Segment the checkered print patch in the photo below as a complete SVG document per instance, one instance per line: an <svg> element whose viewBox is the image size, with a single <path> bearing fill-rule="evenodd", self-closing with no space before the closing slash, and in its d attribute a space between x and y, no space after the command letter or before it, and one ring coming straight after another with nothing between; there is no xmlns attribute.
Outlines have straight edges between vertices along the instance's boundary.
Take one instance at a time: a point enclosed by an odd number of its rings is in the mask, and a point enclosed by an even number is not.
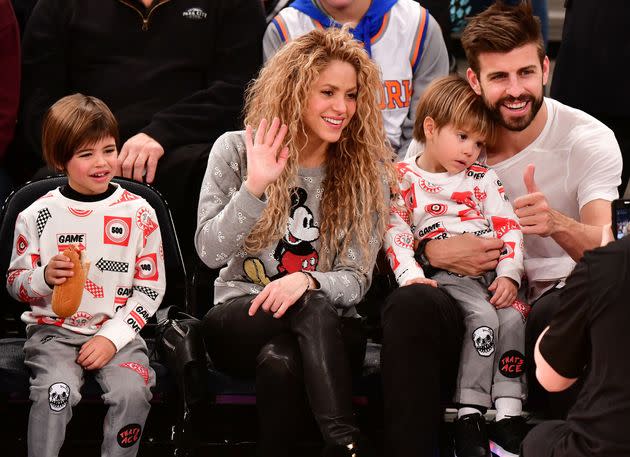
<svg viewBox="0 0 630 457"><path fill-rule="evenodd" d="M104 296L104 288L96 284L89 279L86 279L85 288L94 298L103 298Z"/></svg>
<svg viewBox="0 0 630 457"><path fill-rule="evenodd" d="M142 286L133 286L133 289L138 291L146 295L152 299L152 300L156 300L159 294L154 290L150 288Z"/></svg>
<svg viewBox="0 0 630 457"><path fill-rule="evenodd" d="M121 262L108 260L101 258L96 264L97 268L102 271L109 271L123 273L129 272L128 271L129 264L125 262Z"/></svg>
<svg viewBox="0 0 630 457"><path fill-rule="evenodd" d="M126 190L124 190L121 196L117 201L109 205L112 206L122 203L140 198L140 197L134 194L129 192Z"/></svg>
<svg viewBox="0 0 630 457"><path fill-rule="evenodd" d="M36 221L38 237L39 235L40 237L45 227L48 220L52 217L48 208L44 208L38 211L38 215Z"/></svg>

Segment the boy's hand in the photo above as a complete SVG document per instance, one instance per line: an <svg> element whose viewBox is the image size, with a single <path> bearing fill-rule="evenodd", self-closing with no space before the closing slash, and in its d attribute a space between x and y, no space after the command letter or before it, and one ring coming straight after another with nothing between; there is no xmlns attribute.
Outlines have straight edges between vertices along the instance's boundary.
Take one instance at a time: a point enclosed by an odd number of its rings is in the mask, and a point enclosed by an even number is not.
<svg viewBox="0 0 630 457"><path fill-rule="evenodd" d="M57 254L51 258L45 269L44 276L45 281L51 289L53 286L64 283L66 280L74 274L73 270L74 266L73 262L67 257L61 254Z"/></svg>
<svg viewBox="0 0 630 457"><path fill-rule="evenodd" d="M498 309L505 308L512 305L512 304L516 298L518 289L517 284L512 279L505 277L497 277L488 288L489 291L494 293L489 302Z"/></svg>
<svg viewBox="0 0 630 457"><path fill-rule="evenodd" d="M418 278L413 278L406 281L403 286L408 286L412 284L424 284L429 285L433 287L438 287L438 285L437 281L431 279L416 277Z"/></svg>
<svg viewBox="0 0 630 457"><path fill-rule="evenodd" d="M102 368L105 365L112 359L116 352L116 347L107 337L96 335L84 343L79 351L79 355L76 362L87 370L93 370Z"/></svg>

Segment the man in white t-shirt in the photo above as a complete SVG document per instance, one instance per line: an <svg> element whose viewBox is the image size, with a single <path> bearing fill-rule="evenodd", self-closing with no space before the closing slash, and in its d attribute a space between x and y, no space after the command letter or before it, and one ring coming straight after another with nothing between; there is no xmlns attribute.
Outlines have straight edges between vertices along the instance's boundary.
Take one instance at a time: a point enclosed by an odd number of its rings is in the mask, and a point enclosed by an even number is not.
<svg viewBox="0 0 630 457"><path fill-rule="evenodd" d="M496 171L512 201L524 235L525 247L525 272L527 276L529 301L533 306L528 318L526 337L526 360L532 360L534 343L559 306L558 293L564 281L584 252L600 245L605 225L611 222L610 202L616 198L622 167L620 150L612 131L593 117L543 96L543 87L548 81L549 61L545 54L538 21L534 19L527 3L512 7L498 2L482 13L471 19L461 38L470 66L466 74L472 87L483 99L499 125L497 142L487 151L487 163ZM466 235L421 244L415 255L423 269L436 268L474 277L495 268L503 246L503 241ZM390 303L386 325L392 328L392 333L384 326L384 352L396 340L395 325L404 325L409 316L401 316L402 323L393 321ZM552 415L563 415L570 405L551 401L544 404ZM534 400L541 391L534 376L529 376L530 400ZM416 298L424 306L433 306L434 297L427 292L427 300ZM403 344L413 352L413 342L409 336ZM476 452L473 439L471 455L485 455ZM431 324L442 328L443 322L435 322ZM482 436L476 443L481 446Z"/></svg>
<svg viewBox="0 0 630 457"><path fill-rule="evenodd" d="M519 46L506 48L508 23L518 24L523 30L529 22L523 16L530 14L528 6L511 7L498 4L473 19L461 36L470 66L467 76L472 87L482 97L500 125L497 142L487 151L487 163L492 166L502 180L507 193L511 198L525 237L525 270L529 285L529 297L534 306L529 317L528 335L532 348L538 334L545 328L560 302L556 299L564 281L584 252L600 245L603 227L611 221L610 202L616 198L622 167L620 150L612 131L590 115L543 96L543 85L547 83L549 63L535 30L531 30L532 39ZM449 256L449 252L457 248L457 241L446 242L441 246L427 246L427 256L432 265L459 272L472 262L478 270L485 269L495 262L497 251L484 249L480 242L476 253L471 256L464 252ZM442 255L433 254L438 249Z"/></svg>

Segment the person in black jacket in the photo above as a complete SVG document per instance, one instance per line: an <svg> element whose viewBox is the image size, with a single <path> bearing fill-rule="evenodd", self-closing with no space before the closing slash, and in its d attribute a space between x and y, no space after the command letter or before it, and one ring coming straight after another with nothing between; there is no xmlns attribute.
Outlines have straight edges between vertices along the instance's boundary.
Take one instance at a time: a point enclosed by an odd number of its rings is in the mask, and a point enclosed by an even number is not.
<svg viewBox="0 0 630 457"><path fill-rule="evenodd" d="M627 432L630 426L630 366L627 361L630 319L628 296L630 292L630 236L585 254L570 276L559 297L561 304L552 321L538 339L535 356L537 378L548 391L563 391L581 378L583 386L566 420L545 421L531 431L523 443L520 455L524 457L584 457L588 456L625 457L630 455L630 437Z"/></svg>
<svg viewBox="0 0 630 457"><path fill-rule="evenodd" d="M630 102L630 91L626 90L627 74L623 70L625 62L630 61L630 42L627 38L627 30L630 23L630 3L625 0L608 0L600 2L593 2L589 0L565 0L566 12L562 40L558 55L551 87L551 96L561 102L589 113L613 130L621 149L624 164L619 194L623 195L630 177L630 116L627 107Z"/></svg>
<svg viewBox="0 0 630 457"><path fill-rule="evenodd" d="M20 39L18 23L10 0L0 0L0 69L0 126L0 202L4 201L5 197L10 193L12 185L12 178L7 169L5 158L14 136L19 100L20 72Z"/></svg>
<svg viewBox="0 0 630 457"><path fill-rule="evenodd" d="M236 128L242 105L244 88L261 64L261 41L265 26L261 3L257 0L107 0L95 2L72 0L39 0L27 25L23 42L23 100L20 119L25 143L22 159L39 165L41 156L41 125L43 114L59 97L78 92L98 97L110 106L120 124L121 140L119 162L121 176L154 184L164 194L173 212L185 256L193 256L192 237L196 222L197 198L210 147L221 133Z"/></svg>

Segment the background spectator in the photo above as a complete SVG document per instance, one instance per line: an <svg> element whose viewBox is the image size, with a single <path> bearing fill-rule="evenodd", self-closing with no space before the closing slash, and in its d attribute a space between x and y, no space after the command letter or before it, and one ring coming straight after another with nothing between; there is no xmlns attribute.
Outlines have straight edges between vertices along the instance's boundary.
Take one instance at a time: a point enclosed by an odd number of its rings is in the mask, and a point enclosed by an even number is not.
<svg viewBox="0 0 630 457"><path fill-rule="evenodd" d="M627 304L630 293L630 238L626 238L586 254L570 276L559 298L560 305L557 313L538 341L536 351L536 371L541 384L551 391L563 390L574 383L579 376L584 384L577 401L570 411L566 421L546 421L534 428L524 440L521 457L625 457L630 455L630 436L627 432L630 427L630 365L626 362L629 343L630 311Z"/></svg>
<svg viewBox="0 0 630 457"><path fill-rule="evenodd" d="M613 130L620 146L624 162L621 184L619 188L620 196L624 194L630 175L630 113L627 108L630 104L630 92L627 88L627 73L622 70L624 63L630 61L630 41L627 36L627 30L630 25L630 2L623 0L608 0L595 2L587 0L569 0L565 2L566 12L562 40L555 68L551 89L551 96L562 102L585 111L597 118Z"/></svg>
<svg viewBox="0 0 630 457"><path fill-rule="evenodd" d="M289 4L291 0L263 0L263 4L265 11L267 24L271 22L276 15L285 7Z"/></svg>
<svg viewBox="0 0 630 457"><path fill-rule="evenodd" d="M111 108L120 124L120 158L123 176L152 183L164 194L173 212L184 255L193 256L192 241L199 188L212 142L223 132L237 128L244 88L260 64L264 19L260 0L143 0L88 2L70 2L63 0L39 0L31 16L24 36L22 126L26 141L21 156L31 164L40 164L41 119L53 102L65 95L79 92L100 98Z"/></svg>
<svg viewBox="0 0 630 457"><path fill-rule="evenodd" d="M341 3L329 0L296 0L287 8L283 9L267 28L263 41L264 59L269 59L285 43L298 37L319 26L326 28L349 23L356 39L362 42L373 60L380 66L383 82L380 107L383 113L385 128L391 146L403 156L411 139L417 104L427 85L434 79L448 74L449 64L448 55L439 25L427 11L412 0L352 0Z"/></svg>
<svg viewBox="0 0 630 457"><path fill-rule="evenodd" d="M475 15L481 12L497 1L512 5L515 5L524 2L531 4L534 15L539 18L541 26L541 31L545 45L548 43L548 32L549 24L547 2L549 0L471 0L470 3L472 8L470 12L471 15ZM460 2L465 3L461 0L451 0L451 3L456 3Z"/></svg>
<svg viewBox="0 0 630 457"><path fill-rule="evenodd" d="M34 7L38 0L12 0L14 12L18 22L19 28L22 35L24 31L26 26L26 25Z"/></svg>
<svg viewBox="0 0 630 457"><path fill-rule="evenodd" d="M0 116L0 205L11 190L11 180L5 166L5 159L8 148L13 139L16 124L19 101L20 77L20 38L18 24L10 0L0 0L0 69Z"/></svg>

